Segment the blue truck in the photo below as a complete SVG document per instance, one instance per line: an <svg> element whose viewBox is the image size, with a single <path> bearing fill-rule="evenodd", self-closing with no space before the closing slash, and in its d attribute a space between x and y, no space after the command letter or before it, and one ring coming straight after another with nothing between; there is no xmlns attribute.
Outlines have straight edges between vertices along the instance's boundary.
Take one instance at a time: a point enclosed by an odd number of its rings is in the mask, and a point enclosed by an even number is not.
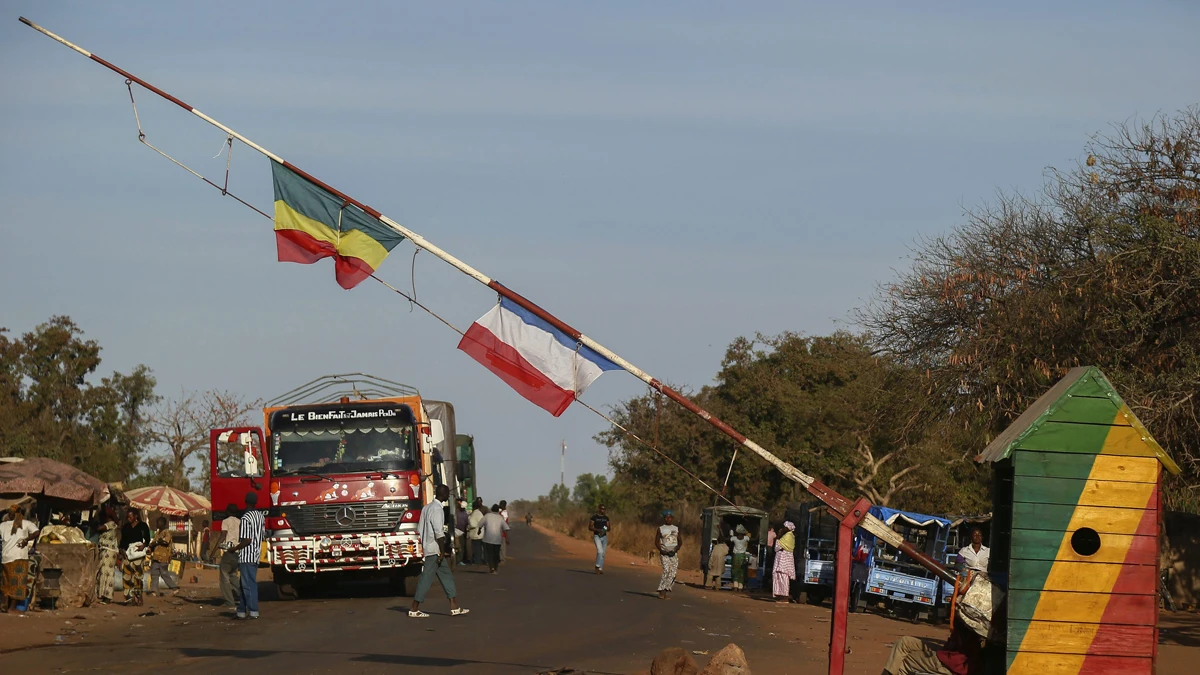
<svg viewBox="0 0 1200 675"><path fill-rule="evenodd" d="M853 611L863 611L868 604L881 605L890 612L906 616L915 622L933 616L942 595L941 582L930 572L910 558L860 528L856 533L854 544L854 560L850 603ZM869 511L900 534L917 549L934 559L944 559L951 521L945 518L875 506Z"/></svg>
<svg viewBox="0 0 1200 675"><path fill-rule="evenodd" d="M804 600L811 604L819 604L832 596L835 578L836 540L839 527L839 521L830 514L824 504L814 504L802 509L797 509L794 516L800 520L797 524L798 543L803 547L802 552L798 546L797 555L798 576L803 585Z"/></svg>

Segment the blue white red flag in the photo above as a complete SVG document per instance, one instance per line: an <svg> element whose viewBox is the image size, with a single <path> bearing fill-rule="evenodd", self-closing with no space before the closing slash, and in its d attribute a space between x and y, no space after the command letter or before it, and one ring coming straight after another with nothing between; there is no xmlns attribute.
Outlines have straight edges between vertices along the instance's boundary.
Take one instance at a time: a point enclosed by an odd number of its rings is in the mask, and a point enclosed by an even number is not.
<svg viewBox="0 0 1200 675"><path fill-rule="evenodd" d="M500 303L473 324L465 333L457 347L497 375L522 396L557 417L594 381L605 371L621 369L617 365L508 299L503 297Z"/></svg>

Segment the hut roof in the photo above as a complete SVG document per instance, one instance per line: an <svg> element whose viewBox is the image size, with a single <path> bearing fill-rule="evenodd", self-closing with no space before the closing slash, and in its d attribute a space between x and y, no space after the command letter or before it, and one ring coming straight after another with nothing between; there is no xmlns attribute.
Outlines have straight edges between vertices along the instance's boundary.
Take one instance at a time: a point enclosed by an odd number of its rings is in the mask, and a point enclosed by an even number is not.
<svg viewBox="0 0 1200 675"><path fill-rule="evenodd" d="M1008 458L1012 450L1026 438L1037 431L1048 421L1067 421L1053 419L1075 397L1091 399L1107 399L1112 405L1109 421L1119 413L1135 428L1163 466L1172 474L1178 474L1180 469L1129 408L1103 373L1095 366L1074 367L1060 380L1028 408L986 447L975 460L979 462L994 462ZM1101 414L1092 423L1106 423L1103 417L1105 408L1101 405Z"/></svg>

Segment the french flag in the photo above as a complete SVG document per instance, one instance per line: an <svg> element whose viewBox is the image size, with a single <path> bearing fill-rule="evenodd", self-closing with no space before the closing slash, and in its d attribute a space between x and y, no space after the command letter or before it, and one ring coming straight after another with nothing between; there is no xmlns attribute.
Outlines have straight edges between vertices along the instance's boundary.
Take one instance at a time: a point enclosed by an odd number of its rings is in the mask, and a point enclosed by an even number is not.
<svg viewBox="0 0 1200 675"><path fill-rule="evenodd" d="M457 347L498 376L522 396L557 417L594 381L606 370L616 370L620 367L510 300L503 297L500 303L473 324L465 333Z"/></svg>

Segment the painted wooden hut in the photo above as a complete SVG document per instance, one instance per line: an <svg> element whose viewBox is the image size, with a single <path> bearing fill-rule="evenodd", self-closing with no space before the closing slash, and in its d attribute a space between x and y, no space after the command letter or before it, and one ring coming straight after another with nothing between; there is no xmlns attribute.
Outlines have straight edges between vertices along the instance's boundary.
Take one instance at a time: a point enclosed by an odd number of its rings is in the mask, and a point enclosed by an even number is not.
<svg viewBox="0 0 1200 675"><path fill-rule="evenodd" d="M1177 474L1179 470L1096 367L1075 367L983 450L977 461L994 463L994 491L991 572L997 582L1008 587L1005 619L998 625L1007 646L1004 673L1045 675L1103 673L1134 675L1153 673L1157 641L1157 561L1162 468Z"/></svg>

